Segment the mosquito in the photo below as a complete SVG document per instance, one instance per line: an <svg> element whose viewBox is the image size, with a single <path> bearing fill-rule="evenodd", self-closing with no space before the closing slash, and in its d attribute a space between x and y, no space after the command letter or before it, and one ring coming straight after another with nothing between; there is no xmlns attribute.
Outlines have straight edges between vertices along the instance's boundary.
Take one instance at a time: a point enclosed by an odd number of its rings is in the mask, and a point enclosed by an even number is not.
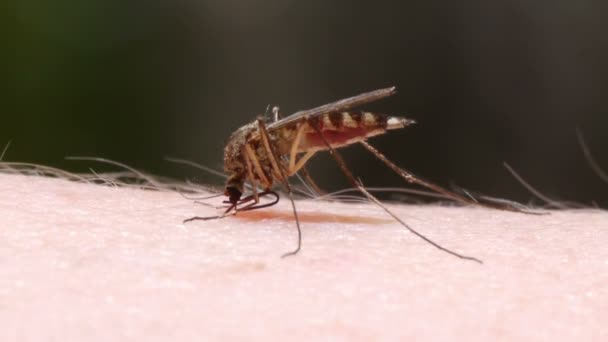
<svg viewBox="0 0 608 342"><path fill-rule="evenodd" d="M295 249L282 255L284 257L297 254L301 250L302 242L302 233L291 186L288 179L300 171L305 171L304 165L317 153L323 151L329 152L351 184L373 203L378 206L412 233L438 249L459 258L482 263L479 259L461 254L444 247L433 241L409 226L368 191L359 179L354 176L336 149L357 143L361 145L407 182L420 185L461 203L479 205L500 209L522 212L519 208L493 203L481 203L471 197L466 197L420 178L393 163L379 151L367 142L368 138L386 133L391 130L402 129L416 122L407 118L369 112L353 111L353 108L394 95L397 91L394 86L364 93L311 109L300 111L281 119L277 106L273 108L273 118L269 119L260 117L236 130L229 138L224 150L224 171L228 175L223 194L229 198L223 202L229 205L222 215L207 217L195 216L184 221L220 219L244 211L266 208L279 202L279 194L271 189L277 183L282 184L290 200L297 230L297 245ZM243 197L245 182L250 184L251 194ZM270 202L260 204L260 198L266 196L273 197Z"/></svg>

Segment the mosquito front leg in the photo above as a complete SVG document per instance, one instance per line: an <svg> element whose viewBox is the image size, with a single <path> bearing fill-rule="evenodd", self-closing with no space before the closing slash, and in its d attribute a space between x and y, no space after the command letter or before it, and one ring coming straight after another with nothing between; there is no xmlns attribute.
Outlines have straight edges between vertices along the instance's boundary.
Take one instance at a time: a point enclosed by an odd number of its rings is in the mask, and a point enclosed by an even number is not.
<svg viewBox="0 0 608 342"><path fill-rule="evenodd" d="M270 183L270 182L263 171L259 161L255 153L249 144L245 144L244 146L247 158L248 158L250 163L252 163L255 169L255 171L258 176L258 177L265 187L272 183Z"/></svg>
<svg viewBox="0 0 608 342"><path fill-rule="evenodd" d="M235 215L237 211L232 209L236 209L236 204L232 204L223 214L219 215L206 217L195 216L184 220L183 221L182 223L185 223L193 221L200 220L204 221L218 219L224 218L230 216Z"/></svg>
<svg viewBox="0 0 608 342"><path fill-rule="evenodd" d="M291 203L294 216L296 222L296 226L298 234L297 247L292 251L286 253L281 257L285 257L297 254L300 251L301 247L302 234L298 216L293 197L292 190L285 173L283 169L279 167L278 161L279 159L275 149L271 145L269 135L263 120L258 119L258 125L262 141L267 153L268 157L275 172L279 174L281 178L280 178L288 194Z"/></svg>
<svg viewBox="0 0 608 342"><path fill-rule="evenodd" d="M252 195L235 203L231 203L222 215L211 216L207 217L201 217L197 216L184 220L183 223L198 220L206 220L219 219L236 214L236 212L244 210L237 208L237 204L243 204L252 201L254 202L244 207L249 208L253 207L259 203L259 197L257 191L257 182L253 176L252 169L253 164L257 166L257 169L259 169L260 179L266 179L261 171L261 167L259 165L259 161L255 159L255 155L247 143L243 148L245 153L243 153L246 163L247 171L249 180L252 185ZM252 163L250 155L253 155L254 159L254 163Z"/></svg>
<svg viewBox="0 0 608 342"><path fill-rule="evenodd" d="M265 149L272 168L273 172L278 179L283 182L287 179L286 178L282 168L280 168L278 160L279 160L278 156L273 148L270 143L270 138L263 120L258 119L258 125L260 132L262 143Z"/></svg>
<svg viewBox="0 0 608 342"><path fill-rule="evenodd" d="M201 217L197 216L184 220L183 223L186 223L191 221L200 220L206 221L209 220L219 219L234 215L239 212L245 211L249 211L258 209L265 208L272 206L278 203L280 196L275 192L271 190L267 190L258 194L256 193L241 199L237 203L230 205L228 209L221 215L212 216L206 217ZM259 204L259 198L270 195L274 197L272 201L267 203ZM242 205L249 202L253 202L241 207L236 206L238 205Z"/></svg>
<svg viewBox="0 0 608 342"><path fill-rule="evenodd" d="M236 212L249 211L264 208L271 207L279 202L280 196L275 192L271 190L267 190L259 193L259 198L269 195L274 196L274 200L268 203L258 204L260 202L255 202L239 208L235 209ZM253 194L243 199L239 202L240 204L245 203L253 199Z"/></svg>
<svg viewBox="0 0 608 342"><path fill-rule="evenodd" d="M259 203L259 199L257 189L257 182L253 174L252 163L247 152L243 153L246 164L247 172L249 180L252 186L253 197L254 197L255 204ZM246 147L242 148L245 149Z"/></svg>

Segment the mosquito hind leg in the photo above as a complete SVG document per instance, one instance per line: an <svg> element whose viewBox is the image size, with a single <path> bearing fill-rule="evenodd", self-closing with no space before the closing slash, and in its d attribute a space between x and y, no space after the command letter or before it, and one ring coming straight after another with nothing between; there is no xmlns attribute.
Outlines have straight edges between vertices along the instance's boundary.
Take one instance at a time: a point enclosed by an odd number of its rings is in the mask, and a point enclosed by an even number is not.
<svg viewBox="0 0 608 342"><path fill-rule="evenodd" d="M491 203L485 203L479 202L472 197L466 197L452 191L446 189L436 184L428 182L416 176L412 173L398 166L392 162L378 150L365 141L359 141L364 147L402 178L409 183L417 184L447 197L458 202L466 204L475 205L496 209L531 214L540 214L521 209L507 204Z"/></svg>
<svg viewBox="0 0 608 342"><path fill-rule="evenodd" d="M410 232L431 245L444 252L461 259L473 261L482 264L481 260L474 257L464 255L451 250L440 245L411 227L402 220L395 214L380 202L377 198L367 191L361 182L355 178L338 152L329 144L322 131L314 122L308 123L314 128L324 142L331 155L332 155L340 168L347 178L353 185L356 188L373 203L378 206L397 221Z"/></svg>

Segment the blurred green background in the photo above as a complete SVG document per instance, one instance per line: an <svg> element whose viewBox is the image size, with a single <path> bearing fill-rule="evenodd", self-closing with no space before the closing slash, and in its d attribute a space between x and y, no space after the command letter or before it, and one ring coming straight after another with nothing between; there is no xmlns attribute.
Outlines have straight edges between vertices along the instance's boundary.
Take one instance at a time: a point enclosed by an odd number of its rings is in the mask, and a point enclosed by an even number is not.
<svg viewBox="0 0 608 342"><path fill-rule="evenodd" d="M99 164L64 160L65 156L84 155L113 159L149 172L221 185L222 179L163 161L164 156L186 158L221 170L223 145L232 131L262 113L268 104L278 104L286 114L380 87L397 85L398 96L365 107L380 112L403 114L420 122L416 126L371 140L398 164L443 185L455 184L480 192L524 201L531 197L500 164L507 161L536 187L555 198L608 204L608 186L591 171L577 142L575 130L579 126L600 165L608 170L608 96L608 42L607 5L599 1L355 1L250 1L20 0L10 0L3 5L2 96L0 144L13 141L4 160L34 162L76 171L112 169ZM357 145L344 152L348 163L367 185L396 186L404 184ZM325 188L337 189L347 185L332 160L320 155L311 162L311 171Z"/></svg>

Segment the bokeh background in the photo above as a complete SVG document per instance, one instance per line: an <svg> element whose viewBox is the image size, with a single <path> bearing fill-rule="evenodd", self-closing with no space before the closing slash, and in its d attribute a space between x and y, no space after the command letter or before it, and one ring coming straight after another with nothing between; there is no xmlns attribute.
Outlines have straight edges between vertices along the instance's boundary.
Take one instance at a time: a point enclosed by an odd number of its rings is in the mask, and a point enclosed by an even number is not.
<svg viewBox="0 0 608 342"><path fill-rule="evenodd" d="M113 169L100 164L63 160L65 156L83 155L110 158L156 174L221 185L222 179L164 161L165 156L179 157L221 169L223 144L234 129L262 114L268 104L276 104L289 113L392 84L398 87L399 95L365 107L371 110L405 115L420 122L416 126L373 139L373 143L397 163L445 186L453 184L484 193L524 201L532 197L501 165L506 160L533 185L554 198L608 204L608 187L588 166L576 138L576 127L581 129L599 164L608 169L608 34L607 7L603 1L438 1L370 1L186 0L166 1L102 0L75 1L10 0L3 3L2 92L0 144L13 141L4 160L34 162L76 171ZM405 185L357 145L344 152L349 164L367 185L394 186ZM311 163L311 172L326 189L337 189L347 185L335 164L326 156L317 156Z"/></svg>

